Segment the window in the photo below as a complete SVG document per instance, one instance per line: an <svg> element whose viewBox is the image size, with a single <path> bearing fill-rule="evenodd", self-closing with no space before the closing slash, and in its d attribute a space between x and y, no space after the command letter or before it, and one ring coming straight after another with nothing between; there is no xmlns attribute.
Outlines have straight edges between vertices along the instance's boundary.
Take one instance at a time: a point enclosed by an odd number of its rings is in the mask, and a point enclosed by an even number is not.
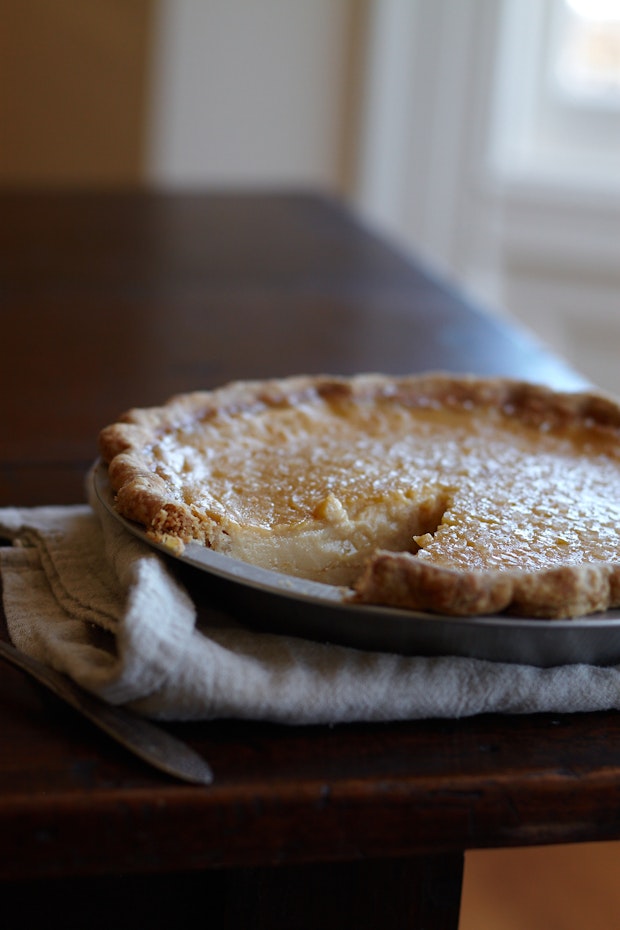
<svg viewBox="0 0 620 930"><path fill-rule="evenodd" d="M557 190L561 188L592 193L620 193L620 0L539 0L535 3L505 0L497 62L497 83L491 145L493 167L503 181L532 184Z"/></svg>

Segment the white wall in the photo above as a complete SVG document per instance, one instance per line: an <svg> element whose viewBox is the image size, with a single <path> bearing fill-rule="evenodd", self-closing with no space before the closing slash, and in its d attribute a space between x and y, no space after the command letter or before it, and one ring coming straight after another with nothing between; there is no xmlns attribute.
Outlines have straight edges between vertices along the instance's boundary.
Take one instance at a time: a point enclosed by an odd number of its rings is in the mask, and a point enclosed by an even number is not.
<svg viewBox="0 0 620 930"><path fill-rule="evenodd" d="M348 127L347 101L350 61L349 47L354 11L349 0L160 0L158 7L149 165L150 178L160 184L313 185L335 191L343 185Z"/></svg>

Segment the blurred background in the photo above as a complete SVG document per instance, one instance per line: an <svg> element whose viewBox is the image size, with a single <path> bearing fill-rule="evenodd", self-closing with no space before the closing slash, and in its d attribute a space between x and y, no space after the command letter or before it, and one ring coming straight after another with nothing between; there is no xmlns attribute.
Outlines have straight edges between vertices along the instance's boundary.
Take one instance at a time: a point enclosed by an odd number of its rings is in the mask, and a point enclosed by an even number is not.
<svg viewBox="0 0 620 930"><path fill-rule="evenodd" d="M0 184L305 187L323 190L340 197L405 250L412 250L491 309L523 322L600 386L620 392L618 297L620 293L620 0L136 0L0 0Z"/></svg>
<svg viewBox="0 0 620 930"><path fill-rule="evenodd" d="M523 323L598 385L620 392L620 0L52 0L0 0L0 185L19 186L306 188L334 194L404 251L414 253L489 309ZM471 854L467 859L463 929L616 927L620 905L612 877L618 858L618 844L599 844L595 849L519 850Z"/></svg>

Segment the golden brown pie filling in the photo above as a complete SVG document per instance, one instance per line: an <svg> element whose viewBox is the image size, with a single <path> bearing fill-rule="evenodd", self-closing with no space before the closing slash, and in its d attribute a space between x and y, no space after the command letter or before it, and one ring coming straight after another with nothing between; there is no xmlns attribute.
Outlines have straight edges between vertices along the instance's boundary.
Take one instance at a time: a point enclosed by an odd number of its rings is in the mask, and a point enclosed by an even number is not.
<svg viewBox="0 0 620 930"><path fill-rule="evenodd" d="M101 447L121 513L144 524L153 538L173 544L192 539L263 567L332 584L354 586L359 600L464 614L510 609L536 616L567 616L604 609L618 602L620 551L620 412L612 401L595 395L564 395L516 382L435 375L416 378L302 378L260 383L238 383L216 391L182 395L163 407L133 411L101 433Z"/></svg>

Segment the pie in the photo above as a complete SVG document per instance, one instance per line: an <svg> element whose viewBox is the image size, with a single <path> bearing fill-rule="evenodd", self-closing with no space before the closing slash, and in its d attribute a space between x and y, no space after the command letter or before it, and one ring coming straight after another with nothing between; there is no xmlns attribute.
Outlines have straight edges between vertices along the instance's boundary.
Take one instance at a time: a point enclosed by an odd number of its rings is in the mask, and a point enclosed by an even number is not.
<svg viewBox="0 0 620 930"><path fill-rule="evenodd" d="M149 537L177 552L190 540L267 569L347 588L344 595L359 602L456 615L508 613L535 618L576 617L620 606L620 407L612 398L596 393L563 393L520 381L434 374L406 377L360 375L352 377L302 376L278 380L235 382L219 389L177 395L160 407L133 409L100 432L100 447L119 514L142 525Z"/></svg>

